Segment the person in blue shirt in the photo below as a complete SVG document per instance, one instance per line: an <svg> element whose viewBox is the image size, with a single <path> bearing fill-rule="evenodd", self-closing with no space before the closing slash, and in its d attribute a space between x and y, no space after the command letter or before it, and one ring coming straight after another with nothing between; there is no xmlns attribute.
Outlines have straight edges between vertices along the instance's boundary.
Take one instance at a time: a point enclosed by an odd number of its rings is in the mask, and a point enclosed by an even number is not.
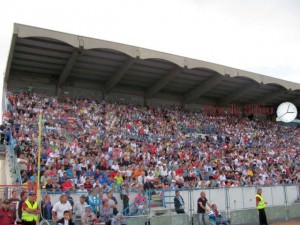
<svg viewBox="0 0 300 225"><path fill-rule="evenodd" d="M180 194L179 190L177 190L175 191L174 204L176 213L181 214L185 213L184 206L184 200L182 196Z"/></svg>
<svg viewBox="0 0 300 225"><path fill-rule="evenodd" d="M93 190L89 196L88 199L88 203L90 206L92 210L95 214L96 215L100 214L99 213L99 209L101 204L101 200L99 196L97 194L96 190Z"/></svg>

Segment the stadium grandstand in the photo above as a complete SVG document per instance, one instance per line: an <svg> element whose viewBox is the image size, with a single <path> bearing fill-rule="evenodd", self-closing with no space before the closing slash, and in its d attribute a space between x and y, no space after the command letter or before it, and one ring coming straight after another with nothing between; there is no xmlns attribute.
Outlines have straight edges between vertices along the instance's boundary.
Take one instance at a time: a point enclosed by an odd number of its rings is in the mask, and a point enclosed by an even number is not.
<svg viewBox="0 0 300 225"><path fill-rule="evenodd" d="M267 213L270 220L299 218L300 150L300 130L297 122L285 123L276 121L276 109L281 102L291 102L300 107L300 84L225 66L137 47L19 24L15 24L4 80L2 108L3 118L1 129L1 171L5 171L0 178L0 199L10 198L14 192L18 195L25 190L40 193L43 202L50 199L53 206L61 194L67 194L75 209L80 202L80 196L84 195L98 219L99 224L107 219L102 213L103 203L112 193L117 201L109 203L114 210L110 216L112 224L122 213L125 224L196 224L197 200L201 191L205 191L210 202L215 202L223 213L230 218L232 224L256 223L255 193L258 187L263 187L265 196L269 203ZM185 215L174 213L174 190L180 190L185 202ZM43 211L41 221L54 224L51 211ZM80 216L74 211L77 224L81 224Z"/></svg>

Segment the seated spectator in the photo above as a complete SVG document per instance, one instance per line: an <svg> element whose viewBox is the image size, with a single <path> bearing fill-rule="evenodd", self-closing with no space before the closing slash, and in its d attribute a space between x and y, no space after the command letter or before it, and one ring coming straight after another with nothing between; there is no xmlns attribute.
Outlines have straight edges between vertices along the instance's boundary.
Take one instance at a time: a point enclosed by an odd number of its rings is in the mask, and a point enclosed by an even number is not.
<svg viewBox="0 0 300 225"><path fill-rule="evenodd" d="M116 215L112 220L112 221L111 225L126 225L125 218L122 214L120 214L120 213Z"/></svg>
<svg viewBox="0 0 300 225"><path fill-rule="evenodd" d="M49 180L48 178L44 187L48 192L52 192L54 189L54 187L53 182L51 178L49 178Z"/></svg>
<svg viewBox="0 0 300 225"><path fill-rule="evenodd" d="M61 186L62 190L63 191L67 191L65 192L69 191L72 191L74 187L73 184L70 179L66 179L65 182L63 182Z"/></svg>
<svg viewBox="0 0 300 225"><path fill-rule="evenodd" d="M93 187L93 185L90 180L91 179L87 178L86 179L83 185L84 187L84 189L89 190Z"/></svg>
<svg viewBox="0 0 300 225"><path fill-rule="evenodd" d="M43 111L44 130L41 157L42 161L41 165L46 177L57 177L52 181L56 193L62 193L61 186L67 178L73 179L73 188L80 189L79 184L83 184L88 176L92 186L106 186L107 191L115 183L118 190L125 181L131 187L137 187L136 179L141 186L146 182L144 172L154 185L149 189L168 188L174 189L178 187L191 188L196 186L201 188L212 187L228 187L244 185L272 185L290 183L299 183L299 168L298 164L299 146L299 129L284 126L268 119L253 119L237 117L230 115L212 115L202 112L191 112L174 107L155 107L150 105L146 108L135 105L106 101L99 101L91 99L66 97L60 99L56 97L44 96L31 92L23 92L13 93L8 90L7 99L11 109L5 112L2 131L11 129L13 137L17 143L15 149L20 165L22 182L26 183L30 179L36 180L32 175L37 167L34 157L37 153L39 147L35 144L38 137L37 126L32 122L38 120L38 112ZM100 173L102 177L99 181Z"/></svg>
<svg viewBox="0 0 300 225"><path fill-rule="evenodd" d="M82 225L93 225L98 222L99 222L99 220L93 212L90 206L88 204L85 208L85 210L83 214L82 213L81 221Z"/></svg>
<svg viewBox="0 0 300 225"><path fill-rule="evenodd" d="M209 218L216 223L216 225L224 224L225 225L230 225L230 220L222 216L219 212L217 208L216 204L212 204L211 206L211 210L209 214Z"/></svg>
<svg viewBox="0 0 300 225"><path fill-rule="evenodd" d="M76 190L76 193L83 194L88 194L88 190L86 189L85 188L83 184L80 184L79 187L80 188Z"/></svg>

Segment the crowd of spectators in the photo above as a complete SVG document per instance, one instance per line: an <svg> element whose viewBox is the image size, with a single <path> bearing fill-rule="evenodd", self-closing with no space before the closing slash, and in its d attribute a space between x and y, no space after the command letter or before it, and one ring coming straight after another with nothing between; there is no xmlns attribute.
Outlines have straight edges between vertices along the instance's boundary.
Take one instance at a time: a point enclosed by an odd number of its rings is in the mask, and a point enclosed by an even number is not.
<svg viewBox="0 0 300 225"><path fill-rule="evenodd" d="M12 131L12 135L15 141L15 151L21 172L22 182L36 183L37 177L37 159L39 128L39 114L42 113L41 170L41 186L49 192L88 191L98 186L106 193L113 188L117 190L127 184L130 190L150 189L163 189L213 187L289 184L300 182L300 133L299 129L281 125L270 119L246 118L230 115L209 115L198 112L187 111L176 107L155 107L99 101L85 98L76 98L66 97L62 98L43 96L29 92L21 92L17 93L7 92L8 109L5 113L4 119L6 126Z"/></svg>

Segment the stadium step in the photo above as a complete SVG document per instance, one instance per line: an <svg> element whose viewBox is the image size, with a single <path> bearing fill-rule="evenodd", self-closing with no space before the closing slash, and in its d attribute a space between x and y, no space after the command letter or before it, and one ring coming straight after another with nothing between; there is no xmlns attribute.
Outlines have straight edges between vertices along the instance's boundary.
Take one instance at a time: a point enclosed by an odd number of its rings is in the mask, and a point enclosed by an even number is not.
<svg viewBox="0 0 300 225"><path fill-rule="evenodd" d="M151 196L150 205L151 208L159 207L163 207L163 196L162 196L158 194L155 194Z"/></svg>

